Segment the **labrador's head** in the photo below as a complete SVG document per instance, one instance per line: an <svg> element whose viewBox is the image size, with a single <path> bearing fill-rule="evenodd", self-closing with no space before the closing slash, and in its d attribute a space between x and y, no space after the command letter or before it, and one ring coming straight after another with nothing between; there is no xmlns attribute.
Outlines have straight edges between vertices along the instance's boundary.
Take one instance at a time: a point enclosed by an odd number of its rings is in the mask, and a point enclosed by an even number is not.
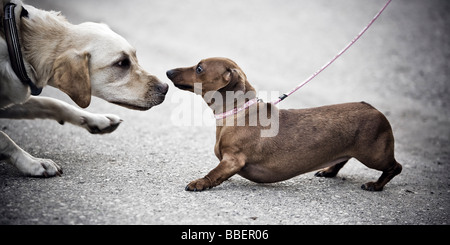
<svg viewBox="0 0 450 245"><path fill-rule="evenodd" d="M90 103L91 94L112 103L132 109L141 110L147 110L163 102L169 86L162 82L156 77L150 74L139 65L135 50L123 37L112 31L106 24L90 23L84 23L73 27L67 34L69 42L66 50L57 57L53 65L53 85L65 92L81 107L86 108Z"/></svg>

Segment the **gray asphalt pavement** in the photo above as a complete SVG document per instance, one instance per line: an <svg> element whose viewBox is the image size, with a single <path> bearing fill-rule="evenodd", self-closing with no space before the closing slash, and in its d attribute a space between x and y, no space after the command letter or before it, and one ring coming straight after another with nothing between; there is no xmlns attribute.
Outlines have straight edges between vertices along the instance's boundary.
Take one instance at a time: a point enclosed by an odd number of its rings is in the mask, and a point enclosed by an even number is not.
<svg viewBox="0 0 450 245"><path fill-rule="evenodd" d="M87 21L104 22L135 46L141 66L171 85L166 100L162 105L145 112L128 110L95 98L86 110L98 113L113 113L125 120L116 131L108 135L91 135L84 129L47 120L20 121L0 120L0 128L25 150L36 157L52 159L63 167L63 177L44 179L25 177L7 163L0 163L0 224L310 224L450 224L450 98L450 2L445 0L394 0L369 31L349 51L309 84L280 104L280 108L301 108L355 101L366 101L385 113L392 125L396 142L396 158L403 166L403 172L386 185L384 191L376 193L360 190L361 184L377 179L381 174L352 159L334 179L315 178L312 172L275 184L257 184L236 175L216 188L198 193L184 191L185 184L202 177L219 163L214 155L215 129L208 120L193 120L213 115L206 107L195 107L203 101L197 96L177 90L164 75L166 71L175 67L195 65L202 58L217 56L229 57L239 63L256 90L286 92L308 77L336 54L366 25L386 1L339 0L292 1L258 0L205 1L201 0L130 1L82 0L76 1L30 0L26 2L42 9L61 11L73 24ZM47 86L42 95L61 99L75 105L67 95Z"/></svg>

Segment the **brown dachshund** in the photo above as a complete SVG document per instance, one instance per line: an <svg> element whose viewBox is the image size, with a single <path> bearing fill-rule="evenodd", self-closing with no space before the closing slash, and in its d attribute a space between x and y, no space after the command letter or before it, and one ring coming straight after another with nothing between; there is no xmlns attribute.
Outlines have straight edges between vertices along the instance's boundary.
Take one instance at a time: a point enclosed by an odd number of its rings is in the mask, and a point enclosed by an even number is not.
<svg viewBox="0 0 450 245"><path fill-rule="evenodd" d="M208 173L205 177L191 182L185 188L189 191L201 191L218 185L232 176L238 174L254 182L267 183L282 181L307 172L318 170L316 177L334 177L350 158L355 158L370 168L382 171L382 174L376 182L368 182L360 187L369 191L381 191L390 180L401 172L402 166L394 159L394 138L390 124L383 114L365 102L341 104L308 109L281 110L272 104L259 101L239 112L222 119L217 119L215 153L220 161L219 165ZM176 87L202 95L215 114L223 113L231 109L238 108L256 97L255 89L251 86L243 72L235 62L225 58L209 58L192 67L174 69L167 71L167 75ZM277 128L273 137L261 137L262 131L268 129L267 124L263 125L260 116L262 110L266 110L266 114ZM257 118L257 122L252 122L251 118ZM233 94L237 97L229 99ZM247 95L244 99L240 99L243 95Z"/></svg>

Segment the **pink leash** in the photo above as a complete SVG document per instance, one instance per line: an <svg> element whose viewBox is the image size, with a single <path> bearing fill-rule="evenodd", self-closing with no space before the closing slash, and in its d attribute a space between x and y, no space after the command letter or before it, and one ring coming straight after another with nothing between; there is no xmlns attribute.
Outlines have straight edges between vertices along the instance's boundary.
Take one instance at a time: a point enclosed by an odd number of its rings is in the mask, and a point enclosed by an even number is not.
<svg viewBox="0 0 450 245"><path fill-rule="evenodd" d="M391 1L392 0L388 0L388 1L385 5L375 16L371 21L354 39L341 51L331 60L323 66L316 72L303 82L287 94L284 94L277 99L271 102L274 106L295 92L308 83L334 62L337 59L353 45L370 27L376 20L387 7Z"/></svg>
<svg viewBox="0 0 450 245"><path fill-rule="evenodd" d="M303 82L291 91L282 95L277 99L271 102L274 106L289 96L294 93L308 83L318 75L329 66L336 60L354 44L370 27L378 18L387 7L392 0L388 0L384 6L375 16L370 22L351 42L332 59L313 74ZM243 105L242 107L231 110L224 113L214 115L216 119L222 119L246 109L252 105L258 102L259 98L254 98Z"/></svg>

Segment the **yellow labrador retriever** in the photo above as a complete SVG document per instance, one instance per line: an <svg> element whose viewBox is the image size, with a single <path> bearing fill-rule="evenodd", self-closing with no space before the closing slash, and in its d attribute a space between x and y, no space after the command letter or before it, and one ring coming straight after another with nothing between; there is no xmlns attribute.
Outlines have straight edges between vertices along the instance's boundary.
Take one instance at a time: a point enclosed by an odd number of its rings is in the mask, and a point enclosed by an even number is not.
<svg viewBox="0 0 450 245"><path fill-rule="evenodd" d="M9 17L15 20L18 38L23 58L24 69L33 84L26 84L15 71L8 50L7 34L4 20L0 29L0 118L25 119L53 119L62 124L66 122L86 128L89 132L101 134L113 132L121 124L121 119L114 115L93 114L82 110L56 99L40 97L29 97L33 86L39 89L47 85L55 87L66 93L78 106L85 108L90 105L91 96L96 96L114 104L137 110L147 110L163 102L169 86L160 82L158 78L145 71L138 63L135 49L122 37L114 32L106 24L86 23L73 25L57 12L40 10L16 0L8 1L2 0L2 20ZM0 161L5 161L14 165L24 174L29 176L46 177L62 174L62 168L51 160L35 158L16 145L5 133L0 131ZM10 3L15 4L10 13L5 12Z"/></svg>

